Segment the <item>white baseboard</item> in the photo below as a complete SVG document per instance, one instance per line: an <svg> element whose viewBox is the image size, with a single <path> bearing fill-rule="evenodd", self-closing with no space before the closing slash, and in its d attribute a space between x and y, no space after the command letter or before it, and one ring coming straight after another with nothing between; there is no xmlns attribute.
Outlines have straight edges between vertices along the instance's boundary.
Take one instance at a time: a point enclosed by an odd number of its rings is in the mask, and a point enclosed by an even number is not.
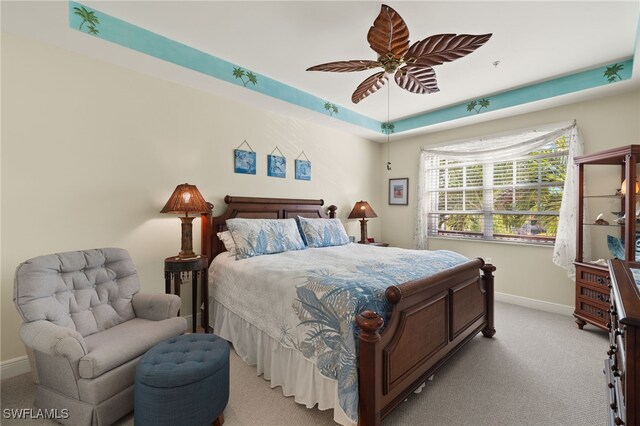
<svg viewBox="0 0 640 426"><path fill-rule="evenodd" d="M24 374L30 372L30 366L29 361L26 355L23 356L0 362L0 378L2 380Z"/></svg>
<svg viewBox="0 0 640 426"><path fill-rule="evenodd" d="M494 296L496 301L517 305L525 307L558 314L570 316L574 313L574 307L570 306L523 297L499 292L495 292Z"/></svg>
<svg viewBox="0 0 640 426"><path fill-rule="evenodd" d="M183 317L187 320L188 324L188 327L187 332L191 332L192 330L192 315L187 315ZM198 327L200 327L201 323L201 319L202 315L199 313L197 316L196 322Z"/></svg>

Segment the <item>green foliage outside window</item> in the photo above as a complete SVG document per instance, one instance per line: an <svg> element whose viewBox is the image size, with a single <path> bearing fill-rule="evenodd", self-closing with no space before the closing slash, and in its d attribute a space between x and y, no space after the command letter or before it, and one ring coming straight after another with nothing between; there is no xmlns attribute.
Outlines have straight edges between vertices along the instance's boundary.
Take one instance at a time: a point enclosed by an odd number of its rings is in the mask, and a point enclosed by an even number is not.
<svg viewBox="0 0 640 426"><path fill-rule="evenodd" d="M567 138L563 136L551 143L518 159L488 165L455 163L451 161L439 160L435 184L440 190L435 194L437 207L431 215L437 215L437 230L430 230L431 235L452 235L481 238L488 237L486 228L491 229L494 239L530 240L552 242L555 238L566 173L566 152L568 148ZM484 177L483 167L489 167L490 177ZM484 182L485 178L492 182Z"/></svg>

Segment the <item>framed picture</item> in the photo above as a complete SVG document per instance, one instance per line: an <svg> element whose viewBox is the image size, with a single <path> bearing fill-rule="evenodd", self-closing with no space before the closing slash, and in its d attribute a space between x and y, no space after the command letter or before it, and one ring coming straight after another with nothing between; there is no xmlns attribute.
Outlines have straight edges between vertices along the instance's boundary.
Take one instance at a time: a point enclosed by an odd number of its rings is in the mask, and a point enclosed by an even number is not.
<svg viewBox="0 0 640 426"><path fill-rule="evenodd" d="M301 160L295 159L295 179L299 180L303 180L310 181L311 177L311 162L306 160Z"/></svg>
<svg viewBox="0 0 640 426"><path fill-rule="evenodd" d="M408 205L408 178L399 178L395 179L389 179L389 205Z"/></svg>
<svg viewBox="0 0 640 426"><path fill-rule="evenodd" d="M247 151L238 149L234 149L234 169L235 173L248 174L256 175L256 153L253 151Z"/></svg>
<svg viewBox="0 0 640 426"><path fill-rule="evenodd" d="M268 166L267 168L268 172L268 176L282 178L286 178L286 158L281 156L272 155L268 155Z"/></svg>

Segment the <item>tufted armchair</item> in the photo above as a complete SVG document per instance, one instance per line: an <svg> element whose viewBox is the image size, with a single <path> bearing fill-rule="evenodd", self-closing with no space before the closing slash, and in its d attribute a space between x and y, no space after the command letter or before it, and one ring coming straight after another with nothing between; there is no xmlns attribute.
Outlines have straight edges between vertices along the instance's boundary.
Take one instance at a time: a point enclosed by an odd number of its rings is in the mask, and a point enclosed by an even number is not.
<svg viewBox="0 0 640 426"><path fill-rule="evenodd" d="M143 354L160 341L183 334L187 328L186 319L177 316L180 306L179 296L163 294L151 295L140 293L140 285L135 267L127 251L123 249L106 248L47 255L34 258L19 265L16 271L14 286L14 302L24 321L20 328L20 336L27 349L37 385L35 405L43 409L67 409L69 416L59 422L77 425L109 425L133 409L133 386L136 365Z"/></svg>

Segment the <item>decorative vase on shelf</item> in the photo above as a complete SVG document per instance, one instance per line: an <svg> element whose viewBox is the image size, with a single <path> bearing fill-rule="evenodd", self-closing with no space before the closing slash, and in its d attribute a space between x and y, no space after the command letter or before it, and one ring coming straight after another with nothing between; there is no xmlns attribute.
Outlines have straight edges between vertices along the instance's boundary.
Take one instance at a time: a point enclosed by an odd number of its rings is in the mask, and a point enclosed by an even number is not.
<svg viewBox="0 0 640 426"><path fill-rule="evenodd" d="M607 234L607 243L610 253L616 258L621 260L625 260L625 243L624 239L615 237ZM635 242L635 260L640 262L640 232L637 232Z"/></svg>

